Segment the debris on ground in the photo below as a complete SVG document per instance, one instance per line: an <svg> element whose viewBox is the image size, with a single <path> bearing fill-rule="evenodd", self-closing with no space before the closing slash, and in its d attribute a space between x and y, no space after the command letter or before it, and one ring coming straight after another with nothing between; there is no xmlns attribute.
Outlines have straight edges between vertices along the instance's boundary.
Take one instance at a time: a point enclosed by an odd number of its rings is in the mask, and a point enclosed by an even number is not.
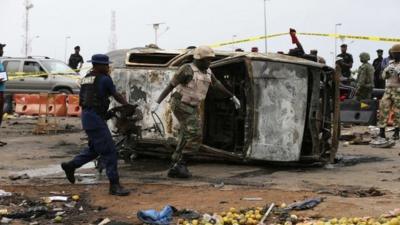
<svg viewBox="0 0 400 225"><path fill-rule="evenodd" d="M352 141L355 137L354 133L350 132L345 132L347 133L343 133L339 138L339 140L344 141Z"/></svg>
<svg viewBox="0 0 400 225"><path fill-rule="evenodd" d="M167 205L161 211L157 211L153 209L148 210L138 211L137 215L138 219L144 223L152 225L168 225L171 223L173 215L177 210L177 209L171 206Z"/></svg>
<svg viewBox="0 0 400 225"><path fill-rule="evenodd" d="M105 225L111 222L112 221L108 218L103 219L100 223L97 224L100 225Z"/></svg>
<svg viewBox="0 0 400 225"><path fill-rule="evenodd" d="M382 192L373 187L372 187L368 189L348 190L340 190L338 191L338 195L342 197L357 197L361 198L366 197L373 197L382 196L386 194Z"/></svg>
<svg viewBox="0 0 400 225"><path fill-rule="evenodd" d="M339 219L338 218L324 219L317 220L310 218L303 218L299 219L300 222L296 224L299 225L319 225L332 224L361 225L371 224L376 225L399 225L400 223L400 215L398 211L396 214L384 214L377 218L369 217L359 217L349 218L343 217ZM290 225L288 224L284 223L286 224L284 225Z"/></svg>
<svg viewBox="0 0 400 225"><path fill-rule="evenodd" d="M12 195L12 193L11 192L7 192L5 191L0 189L0 197L8 197Z"/></svg>
<svg viewBox="0 0 400 225"><path fill-rule="evenodd" d="M34 197L28 197L21 193L11 193L0 190L7 194L0 197L0 215L1 219L0 223L3 224L11 223L19 224L21 223L16 221L25 221L32 225L39 224L66 223L64 222L68 220L68 224L88 224L86 215L90 212L94 213L99 212L98 207L93 207L87 203L87 199L79 195L69 195L64 192L66 196Z"/></svg>
<svg viewBox="0 0 400 225"><path fill-rule="evenodd" d="M370 134L371 138L375 138L378 137L380 130L381 129L375 126L370 126L368 127Z"/></svg>
<svg viewBox="0 0 400 225"><path fill-rule="evenodd" d="M178 210L175 214L174 212L174 216L182 218L189 220L198 219L201 217L200 213L197 212L197 211L189 209L180 209L182 210Z"/></svg>
<svg viewBox="0 0 400 225"><path fill-rule="evenodd" d="M370 142L370 146L374 148L390 148L394 146L395 146L396 142L394 140L382 138L381 137L377 137Z"/></svg>
<svg viewBox="0 0 400 225"><path fill-rule="evenodd" d="M43 198L46 203L57 202L64 202L68 201L68 197L64 196L50 196L52 197L47 197Z"/></svg>
<svg viewBox="0 0 400 225"><path fill-rule="evenodd" d="M344 147L346 147L350 145L367 145L369 144L371 140L368 138L366 137L370 135L370 133L366 132L365 133L353 132L348 132L344 134L343 133L340 137L340 140L344 141L343 143Z"/></svg>
<svg viewBox="0 0 400 225"><path fill-rule="evenodd" d="M288 206L287 209L292 210L304 210L311 209L315 207L321 203L322 201L323 203L324 198L320 197L316 198L314 198L303 200L305 201L297 202L293 203Z"/></svg>
<svg viewBox="0 0 400 225"><path fill-rule="evenodd" d="M30 179L30 176L29 175L25 173L26 174L19 174L11 175L10 174L9 179L14 181L16 180L25 179Z"/></svg>
<svg viewBox="0 0 400 225"><path fill-rule="evenodd" d="M359 217L351 218L341 217L340 219L336 218L323 218L318 220L314 218L299 216L289 213L292 211L284 203L276 207L273 203L268 206L236 210L235 208L230 208L228 212L215 213L211 216L210 214L204 214L201 220L197 219L190 220L182 219L178 219L177 224L180 225L263 225L267 224L286 225L333 225L366 225L370 224L375 225L400 225L400 209L396 209L377 218L367 217ZM310 199L300 202L308 205L305 203L315 204L319 204L322 198L313 198L315 199Z"/></svg>
<svg viewBox="0 0 400 225"><path fill-rule="evenodd" d="M350 143L350 144L355 145L368 145L371 141L371 140L366 138L365 135L366 134L360 133L354 133L355 137Z"/></svg>

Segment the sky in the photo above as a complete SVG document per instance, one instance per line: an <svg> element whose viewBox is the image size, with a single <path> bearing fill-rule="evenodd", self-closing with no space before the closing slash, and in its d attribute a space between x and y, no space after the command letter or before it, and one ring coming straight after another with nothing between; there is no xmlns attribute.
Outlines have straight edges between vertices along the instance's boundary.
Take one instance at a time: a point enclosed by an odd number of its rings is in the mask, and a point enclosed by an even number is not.
<svg viewBox="0 0 400 225"><path fill-rule="evenodd" d="M68 57L73 51L73 46L81 45L81 53L86 60L96 53L104 53L108 51L111 26L111 10L116 12L117 49L140 47L154 42L154 30L150 24L162 22L158 45L165 49L185 48L191 45L201 45L250 37L264 34L264 0L30 0L34 6L30 11L30 28L29 39L31 44L30 55L53 57L64 61L66 48ZM396 0L267 0L267 34L288 32L289 28L294 28L300 32L335 33L335 24L341 23L337 30L339 34L391 37L400 37L398 14L400 3ZM24 0L0 0L0 43L6 43L5 56L23 56L24 17L25 13ZM317 49L330 65L334 61L335 39L310 36L298 36L305 50ZM380 48L386 51L395 43L344 39L338 41L339 45L346 42L355 60L355 66L359 65L358 55L364 51L371 54L372 60L376 55L376 49ZM268 40L268 52L286 51L293 47L289 35ZM227 50L238 48L249 50L254 46L264 51L264 41L257 41L219 48Z"/></svg>

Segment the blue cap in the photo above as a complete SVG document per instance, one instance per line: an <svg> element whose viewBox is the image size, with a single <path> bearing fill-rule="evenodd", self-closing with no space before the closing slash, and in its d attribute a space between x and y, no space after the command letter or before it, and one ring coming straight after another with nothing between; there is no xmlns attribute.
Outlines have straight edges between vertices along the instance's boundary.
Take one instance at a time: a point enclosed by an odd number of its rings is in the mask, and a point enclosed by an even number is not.
<svg viewBox="0 0 400 225"><path fill-rule="evenodd" d="M92 56L91 60L87 61L88 62L94 64L110 64L113 62L109 61L109 57L107 55L103 54L96 54Z"/></svg>

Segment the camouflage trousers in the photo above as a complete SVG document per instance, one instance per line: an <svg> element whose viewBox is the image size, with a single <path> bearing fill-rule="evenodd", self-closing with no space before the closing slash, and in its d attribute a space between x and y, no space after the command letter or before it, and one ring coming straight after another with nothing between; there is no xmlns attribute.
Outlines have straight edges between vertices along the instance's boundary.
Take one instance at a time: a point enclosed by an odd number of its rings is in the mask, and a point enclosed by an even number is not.
<svg viewBox="0 0 400 225"><path fill-rule="evenodd" d="M393 88L387 87L385 91L384 95L380 102L379 110L380 112L379 116L378 127L383 128L387 127L387 122L390 110L393 110L395 115L394 119L393 123L394 122L393 126L396 127L400 127L400 88Z"/></svg>
<svg viewBox="0 0 400 225"><path fill-rule="evenodd" d="M371 99L372 95L372 92L373 88L365 87L362 87L358 88L356 95L356 98L358 101L363 100L367 100Z"/></svg>
<svg viewBox="0 0 400 225"><path fill-rule="evenodd" d="M198 152L199 149L202 142L202 130L200 126L200 121L198 109L197 107L193 107L186 104L182 103L179 99L172 97L170 101L171 108L173 113L179 122L180 126L178 139L178 143L175 151L172 156L173 163L182 162L188 154L192 154Z"/></svg>

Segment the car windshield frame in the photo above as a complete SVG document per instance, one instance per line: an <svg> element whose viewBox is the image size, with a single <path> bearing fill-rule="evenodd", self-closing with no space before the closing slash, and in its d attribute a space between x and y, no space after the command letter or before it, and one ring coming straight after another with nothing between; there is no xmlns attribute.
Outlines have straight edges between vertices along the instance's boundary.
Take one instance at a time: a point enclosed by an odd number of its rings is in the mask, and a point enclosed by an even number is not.
<svg viewBox="0 0 400 225"><path fill-rule="evenodd" d="M68 75L77 75L77 73L71 68L66 64L61 61L55 60L43 60L42 62L43 66L48 72L49 74ZM59 70L58 69L60 66L64 68Z"/></svg>

